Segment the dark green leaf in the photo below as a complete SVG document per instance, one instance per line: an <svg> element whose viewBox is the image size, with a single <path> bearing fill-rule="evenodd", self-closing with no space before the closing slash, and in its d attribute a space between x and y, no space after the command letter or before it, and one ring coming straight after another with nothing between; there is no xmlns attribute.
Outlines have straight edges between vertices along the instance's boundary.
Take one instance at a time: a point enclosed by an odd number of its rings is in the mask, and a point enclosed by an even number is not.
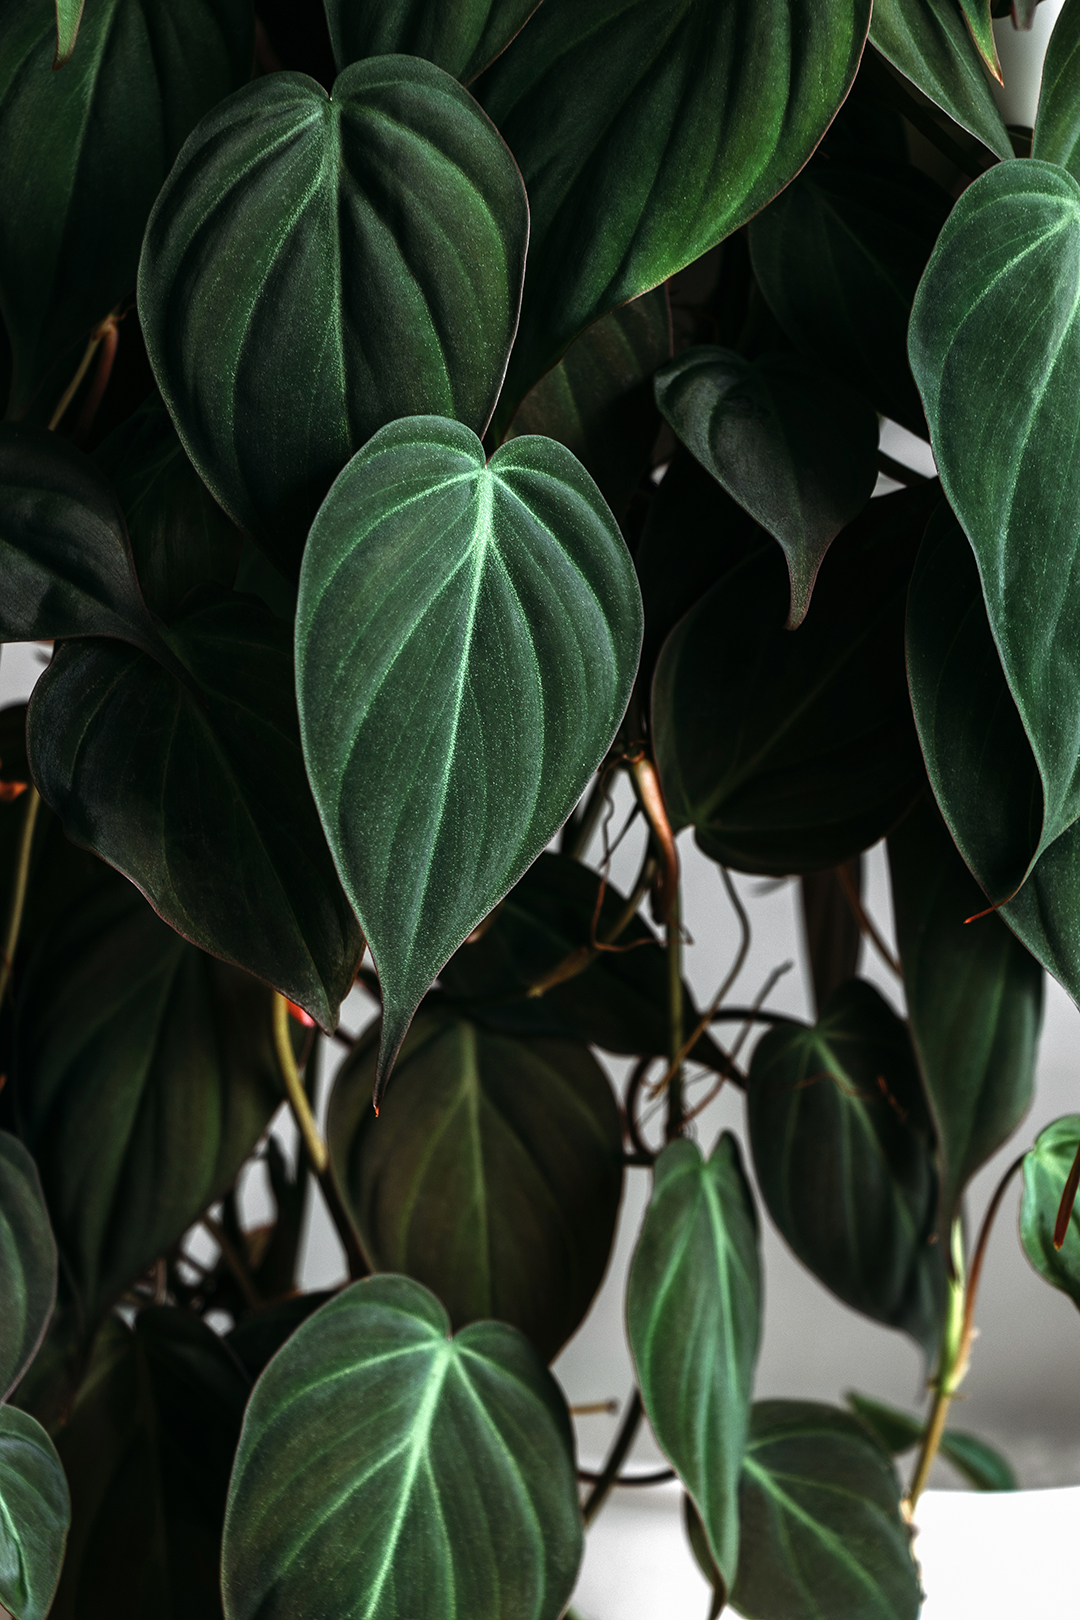
<svg viewBox="0 0 1080 1620"><path fill-rule="evenodd" d="M924 795L888 840L897 934L911 1031L935 1125L942 1183L941 1232L948 1233L966 1184L1016 1128L1030 1104L1034 1085L1034 1066L1042 1015L1043 975L1039 965L996 913L986 914L986 898L965 865L930 795Z"/></svg>
<svg viewBox="0 0 1080 1620"><path fill-rule="evenodd" d="M401 1272L436 1291L455 1329L487 1317L510 1323L525 1332L549 1362L581 1323L601 1282L610 1254L623 1184L621 1119L609 1080L584 1045L559 1039L516 1040L436 1011L419 1017L407 1038L378 1117L370 1107L377 1058L375 1041L359 1046L340 1071L330 1102L327 1133L334 1175L374 1270Z"/></svg>
<svg viewBox="0 0 1080 1620"><path fill-rule="evenodd" d="M455 417L483 433L499 393L516 325L528 232L528 208L520 176L506 147L469 94L449 74L417 57L393 56L358 61L336 79L332 96L302 75L275 73L255 81L217 108L199 127L161 193L150 222L139 274L139 306L155 376L195 467L231 518L252 532L283 571L295 578L307 529L328 488L356 448L392 419L427 411Z"/></svg>
<svg viewBox="0 0 1080 1620"><path fill-rule="evenodd" d="M922 768L911 717L902 652L905 599L914 554L935 490L929 486L881 497L834 543L823 565L808 618L795 635L784 630L789 594L784 563L777 548L756 549L730 570L680 622L663 647L653 684L653 735L669 813L676 829L691 823L704 853L736 869L783 875L832 867L870 846L900 818L918 791Z"/></svg>
<svg viewBox="0 0 1080 1620"><path fill-rule="evenodd" d="M260 1379L249 1403L231 1484L223 1557L226 1620L268 1620L276 1614L317 1612L333 1620L355 1613L356 1593L362 1592L365 1620L511 1620L558 1620L571 1594L582 1551L569 1419L564 1401L535 1351L515 1328L496 1322L473 1323L451 1341L448 1316L428 1290L403 1277L370 1278L343 1291L299 1328Z"/></svg>
<svg viewBox="0 0 1080 1620"><path fill-rule="evenodd" d="M956 122L972 134L1001 159L1013 158L1013 148L990 89L989 80L956 0L875 0L870 32L871 42L895 68Z"/></svg>
<svg viewBox="0 0 1080 1620"><path fill-rule="evenodd" d="M4 7L0 23L0 308L12 341L15 365L8 412L20 416L60 359L67 368L49 379L58 399L80 358L76 346L134 288L140 245L151 206L182 143L203 114L251 75L254 16L246 0L93 0L79 32L79 50L62 72L52 72L58 34L52 0L20 0Z"/></svg>
<svg viewBox="0 0 1080 1620"><path fill-rule="evenodd" d="M919 1443L924 1433L924 1424L921 1418L854 1392L849 1392L847 1396L848 1405L870 1430L882 1446L892 1455L901 1455Z"/></svg>
<svg viewBox="0 0 1080 1620"><path fill-rule="evenodd" d="M803 930L814 993L814 1006L820 1010L835 990L856 976L862 941L860 924L841 879L841 869L833 869L805 875L800 879L800 895ZM848 863L844 871L856 895L861 895L863 862L859 859Z"/></svg>
<svg viewBox="0 0 1080 1620"><path fill-rule="evenodd" d="M57 1277L57 1252L36 1166L29 1153L14 1136L0 1130L0 1401L6 1400L32 1360L45 1334L56 1297Z"/></svg>
<svg viewBox="0 0 1080 1620"><path fill-rule="evenodd" d="M774 1026L756 1047L748 1079L748 1116L754 1163L760 1189L774 1221L799 1259L846 1304L877 1321L904 1330L931 1355L938 1342L944 1295L943 1245L934 1243L938 1193L925 1103L908 1030L875 989L864 981L854 980L837 990L813 1027L794 1023Z"/></svg>
<svg viewBox="0 0 1080 1620"><path fill-rule="evenodd" d="M282 1098L271 1042L270 999L265 989L247 976L202 954L159 921L134 889L117 878L109 889L84 901L41 944L20 994L16 1032L15 1077L22 1135L35 1156L66 1269L80 1299L84 1334L92 1330L101 1314L230 1184Z"/></svg>
<svg viewBox="0 0 1080 1620"><path fill-rule="evenodd" d="M1062 8L1053 28L1043 64L1037 115L1033 134L1032 157L1055 163L1068 170L1074 179L1080 179L1080 94L1078 90L1076 55L1080 42L1080 9L1072 0Z"/></svg>
<svg viewBox="0 0 1080 1620"><path fill-rule="evenodd" d="M536 8L541 0L455 0L450 6L441 0L384 0L377 5L365 0L325 0L335 59L339 69L364 57L402 53L426 58L465 83L470 82L504 49Z"/></svg>
<svg viewBox="0 0 1080 1620"><path fill-rule="evenodd" d="M703 345L686 351L657 374L656 395L660 409L680 439L738 503L779 542L787 562L792 593L787 629L798 627L805 617L820 563L832 541L869 501L877 479L878 422L873 409L844 384L796 357L777 353L750 362L731 350Z"/></svg>
<svg viewBox="0 0 1080 1620"><path fill-rule="evenodd" d="M500 420L553 364L574 337L594 320L659 283L735 230L787 185L813 151L846 95L858 66L869 19L869 0L627 0L605 0L583 7L578 0L547 0L486 78L482 97L522 168L533 222L521 325L511 360Z"/></svg>
<svg viewBox="0 0 1080 1620"><path fill-rule="evenodd" d="M197 692L118 643L88 641L64 645L36 687L27 723L30 752L41 793L61 816L68 836L98 853L136 882L167 922L204 949L250 970L305 1008L327 1031L333 1030L363 949L360 932L335 874L304 772L297 725L289 628L252 599L211 592L191 600L170 631L170 642L197 682Z"/></svg>
<svg viewBox="0 0 1080 1620"><path fill-rule="evenodd" d="M334 1295L330 1290L293 1295L249 1314L226 1335L226 1344L253 1381L258 1378L271 1359L305 1320Z"/></svg>
<svg viewBox="0 0 1080 1620"><path fill-rule="evenodd" d="M1023 1158L1023 1193L1020 1216L1020 1237L1025 1254L1035 1269L1049 1284L1066 1293L1080 1309L1080 1202L1074 1201L1063 1244L1059 1250L1054 1243L1054 1233L1062 1197L1080 1146L1080 1114L1059 1118L1041 1132L1033 1147Z"/></svg>
<svg viewBox="0 0 1080 1620"><path fill-rule="evenodd" d="M57 69L66 64L73 52L82 15L84 0L55 0L56 24L56 53L53 65Z"/></svg>
<svg viewBox="0 0 1080 1620"><path fill-rule="evenodd" d="M901 1517L899 1482L890 1463L856 1417L819 1403L780 1400L755 1403L740 1496L742 1555L731 1603L746 1620L905 1620L916 1620L921 1604L920 1581L911 1549L911 1532Z"/></svg>
<svg viewBox="0 0 1080 1620"><path fill-rule="evenodd" d="M0 1602L15 1620L46 1620L60 1573L70 1518L69 1492L60 1458L44 1429L28 1414L6 1405L0 1407Z"/></svg>
<svg viewBox="0 0 1080 1620"><path fill-rule="evenodd" d="M986 68L999 83L1003 82L993 30L990 0L959 0L960 8L976 48Z"/></svg>
<svg viewBox="0 0 1080 1620"><path fill-rule="evenodd" d="M712 1555L728 1587L732 1585L739 1556L738 1485L749 1423L751 1391L760 1335L761 1285L757 1217L734 1137L725 1131L709 1160L704 1162L697 1146L686 1140L669 1143L655 1164L652 1196L631 1265L626 1304L628 1332L644 1406L657 1439L678 1472L700 1516Z"/></svg>
<svg viewBox="0 0 1080 1620"><path fill-rule="evenodd" d="M504 444L486 465L480 441L465 425L427 416L383 428L352 461L319 513L305 552L297 614L297 691L308 772L330 846L378 968L385 1010L379 1075L385 1076L419 1001L450 955L531 864L577 802L622 719L635 673L641 638L641 601L626 546L595 485L569 451L551 440L531 436Z"/></svg>
<svg viewBox="0 0 1080 1620"><path fill-rule="evenodd" d="M907 361L907 330L913 298L930 253L952 205L948 195L911 165L852 145L834 151L831 146L825 159L817 158L750 225L748 234L755 277L772 311L788 337L814 361L839 375L887 416L925 438L927 432L920 399Z"/></svg>
<svg viewBox="0 0 1080 1620"><path fill-rule="evenodd" d="M1015 1475L1007 1459L977 1436L963 1431L947 1431L941 1438L939 1451L978 1490L1013 1490L1018 1487ZM920 1418L851 1391L847 1397L849 1406L868 1427L885 1449L896 1456L910 1450L922 1440L925 1428Z"/></svg>

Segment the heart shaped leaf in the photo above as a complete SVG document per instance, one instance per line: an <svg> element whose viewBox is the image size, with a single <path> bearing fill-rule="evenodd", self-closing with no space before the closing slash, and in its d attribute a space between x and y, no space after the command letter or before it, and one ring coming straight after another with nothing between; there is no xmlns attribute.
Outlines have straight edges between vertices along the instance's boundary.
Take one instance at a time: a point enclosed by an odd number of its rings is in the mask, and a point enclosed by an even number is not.
<svg viewBox="0 0 1080 1620"><path fill-rule="evenodd" d="M664 280L738 228L784 187L806 162L843 101L855 75L869 24L870 0L659 0L607 0L599 8L582 6L575 0L548 0L488 74L482 92L485 106L505 136L522 170L530 201L532 230L522 318L498 419L508 418L529 388L557 361L571 340L594 320Z"/></svg>
<svg viewBox="0 0 1080 1620"><path fill-rule="evenodd" d="M733 497L779 542L788 564L792 601L786 629L795 629L805 618L820 563L833 540L869 501L877 479L878 423L874 409L845 385L796 357L779 354L749 361L730 350L703 345L686 351L656 375L656 395L661 411L680 439Z"/></svg>
<svg viewBox="0 0 1080 1620"><path fill-rule="evenodd" d="M941 109L1000 158L1009 159L1014 155L1008 132L995 103L979 52L955 0L875 0L870 31L871 44L904 76Z"/></svg>
<svg viewBox="0 0 1080 1620"><path fill-rule="evenodd" d="M1043 64L1037 113L1033 135L1032 157L1054 163L1069 171L1074 179L1080 180L1080 105L1075 68L1075 55L1080 42L1080 12L1074 4L1066 4L1061 9L1053 27Z"/></svg>
<svg viewBox="0 0 1080 1620"><path fill-rule="evenodd" d="M631 1265L626 1304L629 1337L644 1406L659 1443L675 1467L700 1516L711 1553L729 1589L739 1560L738 1485L749 1424L751 1391L760 1335L761 1283L756 1212L734 1137L726 1131L707 1162L691 1141L669 1143L655 1164L653 1192Z"/></svg>
<svg viewBox="0 0 1080 1620"><path fill-rule="evenodd" d="M386 422L415 413L441 412L483 433L498 397L517 321L528 229L528 204L513 158L471 96L449 74L417 57L382 56L356 63L337 78L330 96L314 81L290 72L265 75L216 108L193 135L160 196L148 227L139 276L139 309L156 378L192 462L226 512L256 537L283 571L295 578L307 529L330 484L355 450ZM281 332L291 333L287 363L283 363Z"/></svg>
<svg viewBox="0 0 1080 1620"><path fill-rule="evenodd" d="M0 1313L0 1401L6 1400L32 1360L46 1330L56 1297L57 1279L57 1251L36 1165L22 1143L9 1133L0 1131L0 1274L2 1294Z"/></svg>
<svg viewBox="0 0 1080 1620"><path fill-rule="evenodd" d="M395 0L378 5L356 4L354 0L326 0L326 10L335 60L339 70L365 57L399 53L426 58L466 84L471 81L503 51L534 11L541 0L457 0L449 7L441 0Z"/></svg>
<svg viewBox="0 0 1080 1620"><path fill-rule="evenodd" d="M232 1477L222 1554L226 1620L267 1620L273 1612L317 1611L328 1620L347 1620L361 1591L366 1620L410 1620L420 1614L455 1620L558 1620L570 1598L583 1548L569 1418L559 1390L523 1334L503 1323L474 1323L451 1340L447 1314L427 1289L404 1277L366 1279L341 1292L300 1327L263 1373L249 1402Z"/></svg>
<svg viewBox="0 0 1080 1620"><path fill-rule="evenodd" d="M976 1490L1015 1490L1020 1487L1008 1460L979 1437L968 1432L951 1430L941 1434L938 1453L948 1459ZM924 1439L925 1425L921 1419L882 1403L852 1392L847 1395L848 1404L886 1450L895 1456L911 1450Z"/></svg>
<svg viewBox="0 0 1080 1620"><path fill-rule="evenodd" d="M33 1417L9 1405L0 1406L0 1604L17 1620L47 1620L61 1570L70 1518L70 1503L68 1487L61 1461L47 1433Z"/></svg>
<svg viewBox="0 0 1080 1620"><path fill-rule="evenodd" d="M435 1011L418 1018L409 1032L378 1119L370 1107L377 1051L374 1040L356 1049L339 1073L330 1102L327 1135L335 1177L374 1270L402 1272L436 1291L455 1328L488 1317L520 1327L549 1362L583 1320L607 1267L622 1190L622 1125L609 1080L583 1044L551 1039L516 1040Z"/></svg>
<svg viewBox="0 0 1080 1620"><path fill-rule="evenodd" d="M328 1031L334 1028L364 947L359 930L337 878L304 774L296 716L289 628L250 598L211 592L191 601L170 632L170 641L197 684L194 690L118 643L88 641L64 645L35 689L26 727L36 782L73 840L93 850L136 882L165 921L202 948L248 969L301 1005Z"/></svg>
<svg viewBox="0 0 1080 1620"><path fill-rule="evenodd" d="M1080 1309L1080 1208L1074 1199L1063 1242L1059 1249L1054 1240L1061 1201L1080 1149L1080 1115L1067 1115L1055 1121L1041 1132L1031 1150L1024 1156L1020 1232L1021 1243L1028 1260L1045 1281L1067 1294Z"/></svg>
<svg viewBox="0 0 1080 1620"><path fill-rule="evenodd" d="M626 546L597 488L570 452L554 441L530 436L503 444L486 466L480 441L465 425L430 417L405 420L383 429L353 458L320 511L304 554L296 623L297 689L307 770L337 867L372 951L383 991L384 1019L379 1074L384 1079L420 999L453 951L532 863L580 797L624 716L642 639L640 598Z"/></svg>

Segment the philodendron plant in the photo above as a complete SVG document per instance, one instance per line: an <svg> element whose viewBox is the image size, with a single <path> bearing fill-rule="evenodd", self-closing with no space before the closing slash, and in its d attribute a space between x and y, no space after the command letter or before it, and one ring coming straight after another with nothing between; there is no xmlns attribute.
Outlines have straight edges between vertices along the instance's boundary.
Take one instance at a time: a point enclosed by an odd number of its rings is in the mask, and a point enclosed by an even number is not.
<svg viewBox="0 0 1080 1620"><path fill-rule="evenodd" d="M1034 130L1001 122L991 0L484 0L289 0L8 0L4 1L0 9L0 637L46 645L31 702L0 714L0 1606L23 1620L558 1620L572 1600L586 1528L611 1494L646 1417L684 1490L688 1539L722 1609L764 1620L914 1620L922 1599L910 1524L936 1454L981 1488L1008 1488L1009 1464L947 1420L971 1350L976 1288L999 1192L978 1235L964 1228L965 1187L1018 1127L1030 1100L1045 968L1080 998L1080 5L1068 0L1053 33ZM926 1410L753 1399L761 1313L762 1211L827 1290L925 1352ZM583 1320L606 1270L626 1177L652 1186L625 1293L635 1380L603 1468L578 1469L568 1406L549 1365ZM1022 1245L1038 1272L1080 1304L1080 1116L1068 1116L1023 1153ZM753 925L732 872L799 883L813 1024L783 1015L739 979ZM693 833L741 930L736 958L699 966L717 992L697 1007L684 981L677 833ZM299 1238L318 1198L338 1229L350 1279L334 1292L300 1291ZM886 839L898 935L894 958L862 904L862 854ZM748 1151L694 1123L722 1085L745 1093ZM920 475L880 448L883 419L930 443L939 476ZM638 822L641 868L624 895L609 870L623 811ZM856 972L863 941L896 971L896 1006ZM342 1028L340 1007L358 980L382 1005L369 1028ZM251 1230L240 1190L256 1166L274 1218ZM321 1126L319 1064L345 1046ZM270 1123L287 1108L299 1127L295 1160Z"/></svg>

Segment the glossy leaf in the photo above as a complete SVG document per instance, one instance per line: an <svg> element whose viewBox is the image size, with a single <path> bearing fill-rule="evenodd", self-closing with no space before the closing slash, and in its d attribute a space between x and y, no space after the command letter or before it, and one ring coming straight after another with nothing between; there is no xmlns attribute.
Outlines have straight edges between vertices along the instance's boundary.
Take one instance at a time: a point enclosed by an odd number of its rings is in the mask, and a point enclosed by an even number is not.
<svg viewBox="0 0 1080 1620"><path fill-rule="evenodd" d="M964 1431L948 1430L940 1438L939 1451L975 1489L989 1491L1018 1489L1016 1477L1007 1459L979 1437ZM898 1455L914 1448L923 1439L924 1425L920 1418L856 1393L849 1393L847 1397L849 1406L890 1453Z"/></svg>
<svg viewBox="0 0 1080 1620"><path fill-rule="evenodd" d="M1039 966L997 913L984 914L987 900L965 865L932 799L926 794L891 835L888 844L894 908L910 1027L935 1125L942 1182L942 1234L948 1233L966 1184L1017 1127L1029 1107L1034 1087L1034 1067L1042 1016L1043 976Z"/></svg>
<svg viewBox="0 0 1080 1620"><path fill-rule="evenodd" d="M652 686L653 736L669 814L675 827L694 825L697 844L712 858L739 870L784 875L833 867L870 846L902 816L917 792L922 771L912 724L901 650L905 599L912 561L935 492L920 488L874 499L865 514L835 542L823 565L807 620L795 635L784 629L790 595L783 562L776 548L753 551L719 581L679 623L664 645Z"/></svg>
<svg viewBox="0 0 1080 1620"><path fill-rule="evenodd" d="M1080 1309L1080 1207L1074 1202L1061 1249L1055 1248L1054 1233L1062 1197L1080 1146L1080 1115L1067 1115L1055 1121L1040 1133L1033 1148L1023 1157L1023 1192L1020 1215L1020 1238L1026 1257L1044 1280L1068 1295Z"/></svg>
<svg viewBox="0 0 1080 1620"><path fill-rule="evenodd" d="M295 578L307 530L330 484L355 450L388 421L417 413L442 413L484 432L500 389L517 320L528 228L528 208L520 176L506 147L469 94L445 72L417 57L392 56L356 62L336 79L332 96L303 75L275 73L257 80L215 109L194 134L161 194L149 224L139 275L139 309L156 378L193 464L229 516L252 533L283 572ZM288 333L288 362L283 364L282 333Z"/></svg>
<svg viewBox="0 0 1080 1620"><path fill-rule="evenodd" d="M1038 105L1033 136L1032 157L1054 163L1069 171L1074 179L1080 180L1080 96L1077 89L1076 53L1080 45L1080 11L1073 0L1067 0L1055 21L1043 63Z"/></svg>
<svg viewBox="0 0 1080 1620"><path fill-rule="evenodd" d="M841 869L808 874L800 879L800 905L804 935L816 1009L822 1008L834 991L856 976L862 941L861 927L841 878ZM848 864L844 874L854 889L856 896L861 895L863 862L859 859Z"/></svg>
<svg viewBox="0 0 1080 1620"><path fill-rule="evenodd" d="M60 1572L70 1518L69 1492L61 1461L45 1430L31 1416L8 1405L0 1406L0 1604L16 1620L47 1620Z"/></svg>
<svg viewBox="0 0 1080 1620"><path fill-rule="evenodd" d="M1009 159L1014 156L1009 136L991 93L988 77L957 0L875 0L870 32L871 43L904 76L941 109L1000 158Z"/></svg>
<svg viewBox="0 0 1080 1620"><path fill-rule="evenodd" d="M943 1248L934 1242L938 1193L926 1109L911 1041L905 1026L871 984L855 979L836 991L813 1027L794 1023L773 1026L754 1051L747 1095L751 1144L759 1187L774 1221L798 1258L843 1302L874 1320L904 1330L931 1355L938 1342L944 1293Z"/></svg>
<svg viewBox="0 0 1080 1620"><path fill-rule="evenodd" d="M465 425L430 417L401 421L383 430L352 460L319 513L305 552L297 612L297 692L308 773L334 858L378 968L385 1009L379 1075L386 1075L416 1007L449 956L536 858L583 792L624 714L642 638L640 597L624 542L596 487L568 450L551 440L528 436L501 446L486 465L480 442Z"/></svg>
<svg viewBox="0 0 1080 1620"><path fill-rule="evenodd" d="M611 1084L585 1046L565 1040L508 1038L442 1012L418 1017L404 1045L378 1118L371 1107L377 1050L374 1040L357 1048L340 1071L331 1097L327 1134L334 1174L374 1271L404 1273L437 1292L455 1329L485 1317L514 1324L549 1362L582 1322L602 1279L609 1258L622 1191L622 1125Z"/></svg>
<svg viewBox="0 0 1080 1620"><path fill-rule="evenodd" d="M355 1613L356 1592L362 1591L366 1620L409 1620L418 1614L474 1620L558 1620L573 1588L583 1548L568 1415L558 1388L523 1335L503 1323L474 1323L451 1340L446 1312L426 1289L403 1277L376 1277L344 1290L299 1328L258 1381L247 1410L231 1484L223 1554L225 1620L249 1620L302 1610L338 1620Z"/></svg>
<svg viewBox="0 0 1080 1620"><path fill-rule="evenodd" d="M55 1301L57 1282L57 1251L36 1165L22 1143L8 1133L0 1130L0 1310L0 1401L6 1400L28 1366L44 1336Z"/></svg>
<svg viewBox="0 0 1080 1620"><path fill-rule="evenodd" d="M663 281L742 225L789 182L811 154L848 92L858 65L869 21L870 0L745 0L718 6L710 0L606 0L584 7L575 0L548 0L488 74L482 93L485 106L505 136L521 168L529 196L532 226L521 326L510 365L500 421L557 360L573 338L602 315Z"/></svg>
<svg viewBox="0 0 1080 1620"><path fill-rule="evenodd" d="M181 8L167 0L92 0L79 30L79 48L62 72L52 71L58 41L57 15L51 0L22 0L4 7L0 28L0 309L12 341L14 368L8 413L20 416L48 377L45 421L74 373L89 332L134 288L141 240L152 204L184 140L203 114L251 75L254 18L249 0L186 0Z"/></svg>
<svg viewBox="0 0 1080 1620"><path fill-rule="evenodd" d="M94 850L137 883L162 917L193 943L262 977L304 1008L327 1030L332 1030L363 950L360 932L335 874L304 773L296 717L289 628L251 599L212 592L192 600L174 624L169 640L197 683L194 690L119 644L89 641L63 646L36 687L28 719L28 739L36 779L44 797L62 817L68 837Z"/></svg>
<svg viewBox="0 0 1080 1620"><path fill-rule="evenodd" d="M85 901L43 941L21 992L16 1029L15 1074L21 1133L35 1158L68 1276L79 1297L84 1335L92 1330L103 1311L228 1187L282 1098L271 1041L270 994L249 977L202 954L161 923L133 888L117 878L108 890Z"/></svg>
<svg viewBox="0 0 1080 1620"><path fill-rule="evenodd" d="M84 0L55 0L56 24L56 53L53 65L54 69L66 65L73 52L83 11Z"/></svg>
<svg viewBox="0 0 1080 1620"><path fill-rule="evenodd" d="M535 9L541 0L457 0L449 7L441 0L391 0L378 6L353 0L325 0L334 54L339 70L364 57L402 53L426 58L467 84L504 50Z"/></svg>
<svg viewBox="0 0 1080 1620"><path fill-rule="evenodd" d="M693 1142L669 1143L654 1166L654 1188L630 1269L626 1307L629 1338L644 1406L657 1439L678 1472L700 1516L712 1555L729 1589L739 1560L738 1484L749 1424L751 1393L761 1327L761 1280L756 1211L733 1135L725 1133L707 1162Z"/></svg>
<svg viewBox="0 0 1080 1620"><path fill-rule="evenodd" d="M916 1620L921 1604L920 1581L911 1548L911 1532L901 1516L899 1483L890 1462L856 1418L828 1405L798 1401L768 1401L755 1404L741 1492L742 1557L731 1604L750 1620L854 1620Z"/></svg>
<svg viewBox="0 0 1080 1620"><path fill-rule="evenodd" d="M878 422L874 410L845 385L795 357L777 354L750 361L729 350L703 345L684 352L656 375L656 395L661 411L680 439L738 502L779 542L787 562L792 593L787 629L796 628L805 617L820 563L832 541L869 501L877 479Z"/></svg>

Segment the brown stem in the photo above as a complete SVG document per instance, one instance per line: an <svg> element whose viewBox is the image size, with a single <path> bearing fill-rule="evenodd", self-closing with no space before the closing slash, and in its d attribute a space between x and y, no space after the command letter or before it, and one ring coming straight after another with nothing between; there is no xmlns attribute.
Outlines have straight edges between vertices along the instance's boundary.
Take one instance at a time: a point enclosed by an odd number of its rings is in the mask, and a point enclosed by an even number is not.
<svg viewBox="0 0 1080 1620"><path fill-rule="evenodd" d="M969 1268L959 1357L960 1377L966 1372L974 1335L974 1312L978 1288L992 1228L1005 1193L1013 1177L1022 1168L1024 1156L1021 1155L1011 1163L1001 1179L986 1209Z"/></svg>
<svg viewBox="0 0 1080 1620"><path fill-rule="evenodd" d="M259 1310L263 1303L256 1289L247 1267L222 1225L211 1216L205 1214L201 1219L201 1223L217 1244L228 1267L239 1286L248 1307L253 1310Z"/></svg>
<svg viewBox="0 0 1080 1620"><path fill-rule="evenodd" d="M624 1110L627 1132L632 1146L639 1157L650 1163L654 1161L656 1156L641 1136L639 1123L637 1119L637 1099L649 1068L654 1060L651 1056L642 1059L636 1064L630 1076L624 1100Z"/></svg>
<svg viewBox="0 0 1080 1620"><path fill-rule="evenodd" d="M582 1508L583 1521L587 1527L597 1515L618 1476L622 1464L631 1448L643 1415L643 1408L640 1391L635 1388L619 1431L606 1461Z"/></svg>
<svg viewBox="0 0 1080 1620"><path fill-rule="evenodd" d="M34 830L41 800L36 789L32 784L28 789L16 857L7 920L0 957L0 1006L3 1002L11 979L25 905Z"/></svg>
<svg viewBox="0 0 1080 1620"><path fill-rule="evenodd" d="M664 1468L647 1474L635 1475L618 1475L611 1484L618 1487L653 1486L674 1480L677 1476L673 1468ZM601 1476L595 1471L580 1468L576 1471L580 1482L592 1484L598 1482Z"/></svg>
<svg viewBox="0 0 1080 1620"><path fill-rule="evenodd" d="M661 874L656 896L659 920L667 923L678 903L680 871L679 858L674 836L667 813L659 778L652 760L643 748L639 748L628 759L636 792L656 841L661 863Z"/></svg>
<svg viewBox="0 0 1080 1620"><path fill-rule="evenodd" d="M89 434L110 379L118 348L119 328L116 316L111 314L99 329L102 333L94 376L81 410L73 435L74 443L81 445Z"/></svg>
<svg viewBox="0 0 1080 1620"><path fill-rule="evenodd" d="M1053 1240L1055 1250L1060 1250L1066 1238L1074 1204L1080 1184L1080 1143L1067 1179L1056 1217Z"/></svg>
<svg viewBox="0 0 1080 1620"><path fill-rule="evenodd" d="M854 917L862 933L869 938L882 959L898 979L903 980L903 971L900 962L890 950L864 907L855 881L849 868L843 865L835 869L838 880Z"/></svg>

